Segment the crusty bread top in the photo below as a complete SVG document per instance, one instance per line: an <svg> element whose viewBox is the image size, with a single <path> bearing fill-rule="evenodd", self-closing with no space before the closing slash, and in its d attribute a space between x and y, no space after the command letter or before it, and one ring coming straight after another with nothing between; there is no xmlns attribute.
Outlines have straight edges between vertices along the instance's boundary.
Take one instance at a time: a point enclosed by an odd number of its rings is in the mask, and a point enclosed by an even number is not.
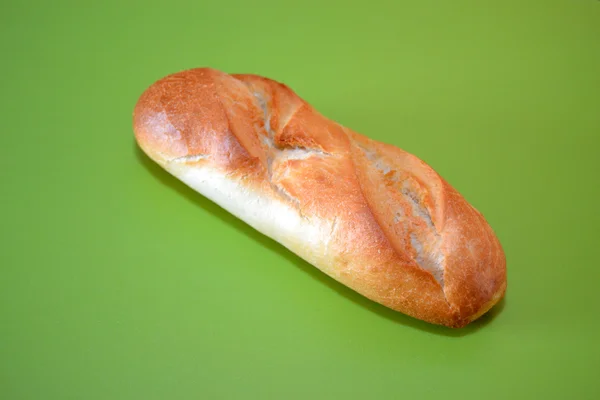
<svg viewBox="0 0 600 400"><path fill-rule="evenodd" d="M191 170L217 171L218 179L229 180L265 201L284 205L318 230L317 238L303 238L300 231L277 232L277 226L257 227L331 276L373 300L399 311L430 322L455 327L463 326L484 313L502 298L506 287L505 257L500 243L483 216L429 166L418 158L396 147L371 140L325 118L283 84L256 75L229 75L209 68L200 68L173 74L155 83L140 98L134 112L134 129L138 143L147 154L173 174L203 193L202 183L195 184L183 178Z"/></svg>

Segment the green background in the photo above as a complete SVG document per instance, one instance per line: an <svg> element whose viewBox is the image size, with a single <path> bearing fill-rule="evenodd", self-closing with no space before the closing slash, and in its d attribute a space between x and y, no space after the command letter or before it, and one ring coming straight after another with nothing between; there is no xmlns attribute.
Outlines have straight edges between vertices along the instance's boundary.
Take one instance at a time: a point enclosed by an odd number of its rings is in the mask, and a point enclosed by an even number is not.
<svg viewBox="0 0 600 400"><path fill-rule="evenodd" d="M495 1L324 1L186 2L182 1L18 2L13 0L0 5L1 105L0 399L255 399L490 398L600 398L600 356L598 311L600 196L600 0ZM507 253L509 280L506 300L481 320L458 332L428 325L375 305L329 278L170 177L137 150L132 133L132 111L138 97L151 83L169 73L200 66L267 76L287 83L323 114L373 138L398 145L427 161L487 216Z"/></svg>

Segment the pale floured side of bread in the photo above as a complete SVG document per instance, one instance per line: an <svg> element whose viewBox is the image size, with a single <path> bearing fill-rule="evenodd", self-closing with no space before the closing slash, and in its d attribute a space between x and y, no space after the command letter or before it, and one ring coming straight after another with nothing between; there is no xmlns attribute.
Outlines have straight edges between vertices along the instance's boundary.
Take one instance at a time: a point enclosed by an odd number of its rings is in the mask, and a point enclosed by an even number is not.
<svg viewBox="0 0 600 400"><path fill-rule="evenodd" d="M323 117L286 86L268 79L251 75L230 75L210 69L194 69L169 76L152 85L141 97L134 112L134 127L138 143L147 154L177 178L264 234L272 238L335 279L371 299L393 309L430 322L455 327L463 326L489 309L503 296L506 285L505 257L499 242L484 218L429 166L416 157L390 145L373 141Z"/></svg>

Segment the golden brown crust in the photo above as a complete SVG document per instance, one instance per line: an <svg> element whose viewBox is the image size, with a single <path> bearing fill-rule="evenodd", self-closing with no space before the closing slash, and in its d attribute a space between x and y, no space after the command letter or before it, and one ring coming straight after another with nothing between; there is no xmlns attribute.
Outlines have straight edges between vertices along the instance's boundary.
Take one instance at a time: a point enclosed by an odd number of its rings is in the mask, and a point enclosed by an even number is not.
<svg viewBox="0 0 600 400"><path fill-rule="evenodd" d="M145 152L162 166L179 160L191 168L209 163L226 175L243 179L245 187L289 204L302 216L327 222L331 228L322 262L314 262L322 271L367 297L386 306L425 321L455 327L463 326L484 313L503 297L506 286L505 257L500 243L483 216L429 166L415 156L393 146L373 141L325 118L283 84L255 75L230 75L211 69L204 68L185 71L169 76L152 85L140 98L134 112L134 128L137 140ZM307 254L312 250L298 249L297 254Z"/></svg>

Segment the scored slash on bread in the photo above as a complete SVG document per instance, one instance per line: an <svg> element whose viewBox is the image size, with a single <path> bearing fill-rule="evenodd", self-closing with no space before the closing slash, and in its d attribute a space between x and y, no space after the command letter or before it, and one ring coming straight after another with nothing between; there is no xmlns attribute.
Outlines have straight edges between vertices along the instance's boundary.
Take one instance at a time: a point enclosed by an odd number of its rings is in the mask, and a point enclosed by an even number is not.
<svg viewBox="0 0 600 400"><path fill-rule="evenodd" d="M227 74L210 68L198 68L170 75L155 83L142 94L134 110L134 129L137 142L146 154L174 176L260 232L272 238L328 275L366 297L395 310L428 322L454 327L462 327L485 313L504 296L506 288L506 261L501 245L485 218L427 164L418 158L394 146L374 141L322 116L284 84L255 75Z"/></svg>

